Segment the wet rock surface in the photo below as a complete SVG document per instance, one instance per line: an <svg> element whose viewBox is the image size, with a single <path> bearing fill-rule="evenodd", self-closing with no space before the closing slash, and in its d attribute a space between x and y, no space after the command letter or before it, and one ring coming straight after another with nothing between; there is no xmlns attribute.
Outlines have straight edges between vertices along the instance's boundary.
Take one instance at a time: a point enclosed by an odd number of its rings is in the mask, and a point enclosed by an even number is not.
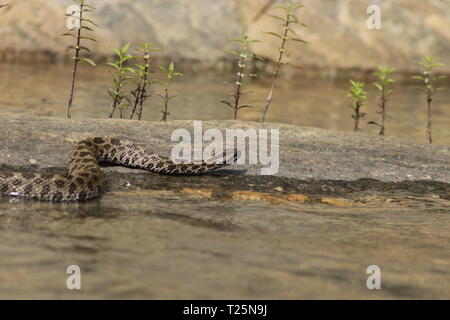
<svg viewBox="0 0 450 320"><path fill-rule="evenodd" d="M156 175L145 171L105 165L106 191L99 199L82 203L49 203L0 198L0 298L288 298L449 298L450 264L450 201L448 148L444 146L427 146L404 141L285 125L267 124L267 128L280 128L280 172L275 176L260 176L258 169L248 165L238 165L202 177L180 177ZM192 121L161 123L112 120L72 120L0 113L1 169L63 171L69 150L77 140L93 135L111 135L134 140L168 156L171 145L170 134L176 128L192 129ZM65 286L67 265L78 264L82 271L82 291L68 291ZM382 291L366 289L367 267L373 264L380 265L382 272ZM227 121L203 123L204 128L259 128L259 124ZM374 169L380 180L374 180Z"/></svg>

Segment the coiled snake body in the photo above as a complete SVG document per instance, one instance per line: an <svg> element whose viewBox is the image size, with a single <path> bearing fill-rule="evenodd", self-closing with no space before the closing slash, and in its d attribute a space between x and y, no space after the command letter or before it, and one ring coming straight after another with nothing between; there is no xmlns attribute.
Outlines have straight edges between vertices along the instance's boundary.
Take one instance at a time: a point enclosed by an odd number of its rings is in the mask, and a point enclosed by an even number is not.
<svg viewBox="0 0 450 320"><path fill-rule="evenodd" d="M220 155L221 159L219 163L210 161L197 164L176 163L169 159L148 150L132 142L120 140L116 138L97 137L85 139L79 142L69 156L68 173L62 174L21 172L0 171L0 195L5 196L22 197L39 200L55 201L76 201L90 199L101 195L103 187L103 174L98 163L105 162L119 164L126 166L144 169L152 172L173 175L198 175L213 171L227 165L231 161L226 161L225 155ZM235 151L231 160L237 159L238 155Z"/></svg>

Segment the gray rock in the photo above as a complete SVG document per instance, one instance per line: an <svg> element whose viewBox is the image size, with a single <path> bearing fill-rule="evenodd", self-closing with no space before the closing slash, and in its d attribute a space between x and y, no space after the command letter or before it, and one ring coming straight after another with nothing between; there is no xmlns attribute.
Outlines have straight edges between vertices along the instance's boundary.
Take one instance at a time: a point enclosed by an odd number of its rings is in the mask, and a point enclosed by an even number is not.
<svg viewBox="0 0 450 320"><path fill-rule="evenodd" d="M335 131L281 124L265 124L261 127L259 123L227 121L204 121L203 132L209 128L227 129L278 129L280 133L279 151L280 159L280 167L275 176L299 179L332 180L344 180L349 181L365 178L369 178L383 181L428 180L450 183L450 166L449 147L440 145L429 145L414 143L392 138L381 139L376 136ZM3 142L2 147L4 151L0 159L3 164L20 166L29 164L30 159L35 159L40 167L64 167L70 150L76 142L85 137L95 135L117 136L137 141L167 156L174 145L170 140L172 131L178 128L184 128L193 131L193 121L173 121L166 123L113 120L67 119L44 117L37 117L21 114L0 114L0 121L4 124L0 129L0 137ZM246 170L247 176L260 174L262 165L236 165L236 168Z"/></svg>

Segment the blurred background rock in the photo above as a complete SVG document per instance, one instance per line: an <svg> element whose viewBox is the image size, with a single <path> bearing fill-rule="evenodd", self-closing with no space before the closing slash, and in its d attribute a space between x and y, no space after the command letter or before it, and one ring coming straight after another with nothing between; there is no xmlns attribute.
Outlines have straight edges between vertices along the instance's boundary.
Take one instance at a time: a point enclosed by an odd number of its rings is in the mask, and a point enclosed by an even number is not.
<svg viewBox="0 0 450 320"><path fill-rule="evenodd" d="M374 1L348 0L303 0L305 8L301 9L300 18L309 28L300 28L297 33L310 44L306 45L290 44L289 62L306 68L323 69L332 74L337 71L352 69L365 70L372 69L379 64L394 66L400 71L411 72L417 67L411 63L427 53L448 65L442 71L450 72L449 54L450 50L450 0L426 0L418 1L396 0ZM228 38L237 36L244 27L249 31L250 37L264 41L254 48L258 55L274 60L278 53L278 40L261 32L278 30L278 22L264 14L255 20L256 16L272 0L119 0L97 1L93 0L89 2L97 8L92 17L101 27L94 32L99 42L91 45L97 59L109 55L112 47L118 47L127 42L136 43L153 41L163 50L160 56L172 59L179 63L201 62L212 67L220 66L223 61L231 61L226 52L234 47ZM0 60L34 60L60 61L65 55L65 49L70 40L59 35L64 32L66 23L65 10L72 2L68 0L3 0L11 5L0 10ZM377 4L381 6L382 30L371 30L366 27L367 7L372 4Z"/></svg>

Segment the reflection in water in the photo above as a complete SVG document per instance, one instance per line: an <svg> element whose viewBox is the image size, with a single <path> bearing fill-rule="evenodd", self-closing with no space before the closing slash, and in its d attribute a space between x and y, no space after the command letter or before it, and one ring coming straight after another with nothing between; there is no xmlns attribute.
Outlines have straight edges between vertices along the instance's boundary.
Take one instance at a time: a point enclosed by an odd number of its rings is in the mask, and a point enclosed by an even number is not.
<svg viewBox="0 0 450 320"><path fill-rule="evenodd" d="M441 277L447 272L450 258L446 245L449 240L448 200L437 200L431 205L418 199L401 204L403 200L374 205L340 208L325 205L275 206L253 202L232 202L177 195L169 192L146 194L138 190L127 193L128 201L109 193L97 200L84 203L59 204L22 201L12 203L0 198L0 298L145 298L149 299L312 298L370 298L370 292L365 289L365 268L375 262L391 270L381 296L386 298L413 297L427 298L450 297L448 287ZM77 292L67 290L65 285L67 265L79 265L82 273L82 290Z"/></svg>
<svg viewBox="0 0 450 320"><path fill-rule="evenodd" d="M365 267L374 263L389 267L388 281L380 297L449 298L450 292L441 275L448 275L450 257L447 245L449 241L449 202L438 197L412 203L402 199L384 199L375 205L335 208L322 204L289 207L182 196L169 192L149 193L149 184L140 186L140 190L119 196L109 192L99 199L83 203L53 203L0 199L0 298L82 298L225 299L372 298L365 286ZM280 80L268 118L272 121L348 131L352 130L351 110L347 109L347 84L328 80ZM0 65L0 111L65 117L70 77L70 67ZM218 102L229 94L223 79L233 79L232 75L201 74L193 75L186 74L184 78L173 83L173 92L177 94L170 109L174 119L230 119L231 111ZM386 134L424 142L425 105L409 85L397 89L389 106L391 118ZM110 104L105 90L110 81L106 68L82 68L77 86L74 108L74 117L107 118ZM450 143L450 89L437 96L434 105L434 133L436 143ZM246 102L260 107L240 113L240 120L258 120L268 87L267 80L252 83L246 88L255 92L245 97ZM65 286L67 265L79 265L82 273L82 290L78 292L69 291ZM144 113L144 120L160 120L161 101L154 97ZM369 91L371 102L366 111L371 121L376 117L375 92ZM377 129L365 125L364 132L376 134Z"/></svg>
<svg viewBox="0 0 450 320"><path fill-rule="evenodd" d="M348 84L344 81L336 81L332 79L303 79L297 77L289 80L281 79L276 90L273 103L269 112L268 121L318 127L326 129L352 131L351 111L346 107L350 104L347 97ZM65 117L70 78L70 67L64 66L0 65L0 110L7 112L31 112L37 115ZM171 119L232 119L231 110L219 102L229 95L229 86L224 83L233 79L233 75L221 75L209 73L194 74L188 71L184 77L173 82L173 91L177 96L170 104ZM414 90L414 84L397 84L392 99L388 105L387 135L425 142L426 107L424 98ZM102 67L92 68L85 66L80 71L74 105L74 117L106 118L109 113L110 102L105 89L111 84L107 68ZM433 131L435 143L450 144L450 89L436 95L433 104ZM269 85L269 79L251 81L246 89L253 91L245 96L243 103L254 105L256 108L243 110L239 115L239 120L258 121ZM378 128L364 123L370 120L378 120L377 107L375 99L377 93L367 80L369 102L364 111L368 114L362 126L363 132L377 134ZM161 116L162 101L157 95L149 99L144 114L144 120L160 120Z"/></svg>

